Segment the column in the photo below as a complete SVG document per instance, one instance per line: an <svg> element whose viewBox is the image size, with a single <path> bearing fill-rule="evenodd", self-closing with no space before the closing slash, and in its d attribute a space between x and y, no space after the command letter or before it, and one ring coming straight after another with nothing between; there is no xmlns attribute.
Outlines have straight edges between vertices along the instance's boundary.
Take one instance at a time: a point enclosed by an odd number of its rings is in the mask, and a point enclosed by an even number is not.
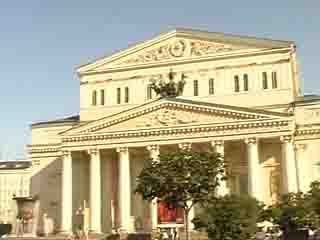
<svg viewBox="0 0 320 240"><path fill-rule="evenodd" d="M94 148L95 149L89 149L88 152L90 156L90 211L90 230L93 232L97 233L101 233L101 166L100 153L98 149Z"/></svg>
<svg viewBox="0 0 320 240"><path fill-rule="evenodd" d="M62 209L61 218L62 219L61 226L61 231L64 233L71 233L72 231L72 159L71 152L69 151L63 151L62 154L62 206L61 211Z"/></svg>
<svg viewBox="0 0 320 240"><path fill-rule="evenodd" d="M151 208L151 226L152 230L156 230L158 225L158 209L157 198L153 199L151 202L150 210ZM150 157L152 161L159 161L159 156L160 152L159 149L159 145L151 145L147 147L148 152L149 150Z"/></svg>
<svg viewBox="0 0 320 240"><path fill-rule="evenodd" d="M259 154L258 139L254 138L249 138L244 140L247 145L247 149L248 169L248 190L250 195L254 197L259 201L263 201L262 197L261 188L261 170L259 160Z"/></svg>
<svg viewBox="0 0 320 240"><path fill-rule="evenodd" d="M120 231L128 232L130 230L131 202L131 193L130 170L130 161L129 152L127 147L120 147L116 149L119 154L119 202L118 207L119 205L120 223Z"/></svg>
<svg viewBox="0 0 320 240"><path fill-rule="evenodd" d="M295 155L295 151L292 136L281 136L280 139L282 143L282 160L281 164L282 172L282 180L285 193L286 192L298 192L297 175L296 162Z"/></svg>
<svg viewBox="0 0 320 240"><path fill-rule="evenodd" d="M194 229L194 224L192 223L192 219L193 219L195 215L194 211L194 207L192 207L189 212L188 219L185 221L188 221L189 231ZM180 143L179 146L180 149L184 151L191 151L192 149L192 144L190 143ZM189 207L192 203L191 201L187 203Z"/></svg>
<svg viewBox="0 0 320 240"><path fill-rule="evenodd" d="M224 161L224 141L220 140L215 140L217 141L212 141L211 144L214 149L215 152L220 154L223 158ZM223 196L229 194L229 190L227 186L227 181L225 180L221 181L220 180L220 185L217 190L217 193L219 196ZM218 176L219 179L221 179L221 176Z"/></svg>

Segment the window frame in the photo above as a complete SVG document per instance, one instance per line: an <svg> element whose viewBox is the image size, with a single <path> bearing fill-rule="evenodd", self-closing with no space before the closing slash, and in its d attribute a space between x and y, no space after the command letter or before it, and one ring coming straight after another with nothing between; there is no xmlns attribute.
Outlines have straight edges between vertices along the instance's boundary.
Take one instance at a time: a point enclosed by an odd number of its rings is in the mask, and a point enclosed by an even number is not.
<svg viewBox="0 0 320 240"><path fill-rule="evenodd" d="M129 88L127 85L125 88L125 96L124 103L129 103Z"/></svg>
<svg viewBox="0 0 320 240"><path fill-rule="evenodd" d="M193 92L194 94L192 95L197 96L199 96L199 81L197 80L193 80L193 86L194 90L193 88L194 91Z"/></svg>
<svg viewBox="0 0 320 240"><path fill-rule="evenodd" d="M234 92L238 93L239 91L240 93L240 84L239 75L234 75Z"/></svg>
<svg viewBox="0 0 320 240"><path fill-rule="evenodd" d="M268 76L267 72L262 72L262 88L263 90L267 90L268 88Z"/></svg>
<svg viewBox="0 0 320 240"><path fill-rule="evenodd" d="M243 91L247 92L248 90L249 92L249 78L247 73L243 74Z"/></svg>
<svg viewBox="0 0 320 240"><path fill-rule="evenodd" d="M271 77L272 79L272 89L277 89L278 88L278 84L277 73L276 71L272 71Z"/></svg>
<svg viewBox="0 0 320 240"><path fill-rule="evenodd" d="M215 94L214 83L214 81L215 83L214 78L210 78L209 81L209 95L214 95Z"/></svg>
<svg viewBox="0 0 320 240"><path fill-rule="evenodd" d="M92 93L91 105L93 106L97 106L97 90L93 90Z"/></svg>
<svg viewBox="0 0 320 240"><path fill-rule="evenodd" d="M121 88L118 87L116 91L116 100L117 104L121 104Z"/></svg>
<svg viewBox="0 0 320 240"><path fill-rule="evenodd" d="M105 104L105 91L106 90L102 89L100 91L100 105L104 106Z"/></svg>

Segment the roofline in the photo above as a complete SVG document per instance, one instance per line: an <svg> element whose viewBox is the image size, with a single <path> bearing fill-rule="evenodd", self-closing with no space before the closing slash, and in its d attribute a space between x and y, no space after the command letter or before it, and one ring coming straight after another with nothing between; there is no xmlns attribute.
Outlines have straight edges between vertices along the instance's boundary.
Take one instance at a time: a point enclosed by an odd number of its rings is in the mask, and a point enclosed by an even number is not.
<svg viewBox="0 0 320 240"><path fill-rule="evenodd" d="M73 125L80 122L79 117L81 116L77 115L76 115L69 117L60 119L45 121L33 123L29 126L31 126L31 128L37 127L52 126L54 126ZM78 117L78 119L72 119L70 118L75 118L73 117Z"/></svg>

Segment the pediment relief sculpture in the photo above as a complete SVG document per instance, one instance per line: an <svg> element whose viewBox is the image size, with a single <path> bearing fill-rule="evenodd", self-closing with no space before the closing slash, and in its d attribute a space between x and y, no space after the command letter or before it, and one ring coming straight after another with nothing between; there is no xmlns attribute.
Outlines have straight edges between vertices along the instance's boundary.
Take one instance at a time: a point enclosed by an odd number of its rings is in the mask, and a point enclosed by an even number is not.
<svg viewBox="0 0 320 240"><path fill-rule="evenodd" d="M242 47L219 43L209 42L196 40L176 39L176 40L165 43L153 49L149 50L137 55L130 57L119 64L119 65L132 64L140 64L166 60L183 58L186 57L199 57L209 55L214 55L219 53L231 51L240 49Z"/></svg>
<svg viewBox="0 0 320 240"><path fill-rule="evenodd" d="M99 132L117 131L135 128L158 128L172 126L176 126L197 123L217 123L236 120L239 120L239 118L235 116L226 115L220 114L214 114L205 112L201 112L176 108L165 107L145 114L141 116L129 119L123 122L118 123L105 128L100 130Z"/></svg>

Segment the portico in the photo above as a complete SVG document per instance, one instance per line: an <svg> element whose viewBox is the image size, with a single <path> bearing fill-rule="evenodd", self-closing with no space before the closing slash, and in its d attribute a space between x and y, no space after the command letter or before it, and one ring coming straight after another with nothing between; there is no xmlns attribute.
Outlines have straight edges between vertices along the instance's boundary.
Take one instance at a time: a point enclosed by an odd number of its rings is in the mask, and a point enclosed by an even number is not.
<svg viewBox="0 0 320 240"><path fill-rule="evenodd" d="M133 232L138 218L145 230L161 226L158 220L157 202L145 203L132 193L135 178L143 166L144 161L156 160L161 151L169 151L180 148L186 148L206 150L211 147L216 151L224 155L229 167L228 172L231 178L220 186L218 193L222 195L231 192L242 194L248 193L262 201L271 203L272 195L263 193L270 193L270 186L266 183L270 177L263 173L263 165L266 160L266 156L275 158L283 179L273 188L280 188L285 191L297 189L297 180L295 164L295 150L290 133L291 117L286 114L274 114L266 111L258 112L250 110L246 112L244 108L231 109L226 106L211 105L203 106L199 103L193 102L181 102L177 99L159 99L146 104L142 109L137 109L129 114L125 112L119 114L112 119L113 124L109 124L109 119L107 118L97 123L93 122L70 130L63 133L63 153L62 157L63 167L63 189L62 216L64 230L71 230L73 202L71 194L72 190L72 162L76 163L77 159L72 160L73 152L83 152L89 167L89 198L91 218L90 230L97 232L102 232L103 218L108 218L101 209L110 208L110 199L116 202L116 227L123 231ZM137 127L129 132L121 133L123 128L132 124L140 124L152 114L156 127ZM113 160L115 167L112 171L117 173L115 177L105 179L101 176L112 172L104 173L101 166ZM196 125L180 121L179 116L192 115ZM112 181L111 185L118 186L113 193L110 188L100 188L107 179ZM220 120L228 117L235 118L230 120L228 124L221 124L216 120L218 115ZM101 192L109 192L109 202L102 198ZM165 117L172 120L164 123L159 122ZM212 122L205 121L209 114L213 118ZM113 142L113 133L118 136L117 141ZM123 116L132 116L124 120Z"/></svg>

